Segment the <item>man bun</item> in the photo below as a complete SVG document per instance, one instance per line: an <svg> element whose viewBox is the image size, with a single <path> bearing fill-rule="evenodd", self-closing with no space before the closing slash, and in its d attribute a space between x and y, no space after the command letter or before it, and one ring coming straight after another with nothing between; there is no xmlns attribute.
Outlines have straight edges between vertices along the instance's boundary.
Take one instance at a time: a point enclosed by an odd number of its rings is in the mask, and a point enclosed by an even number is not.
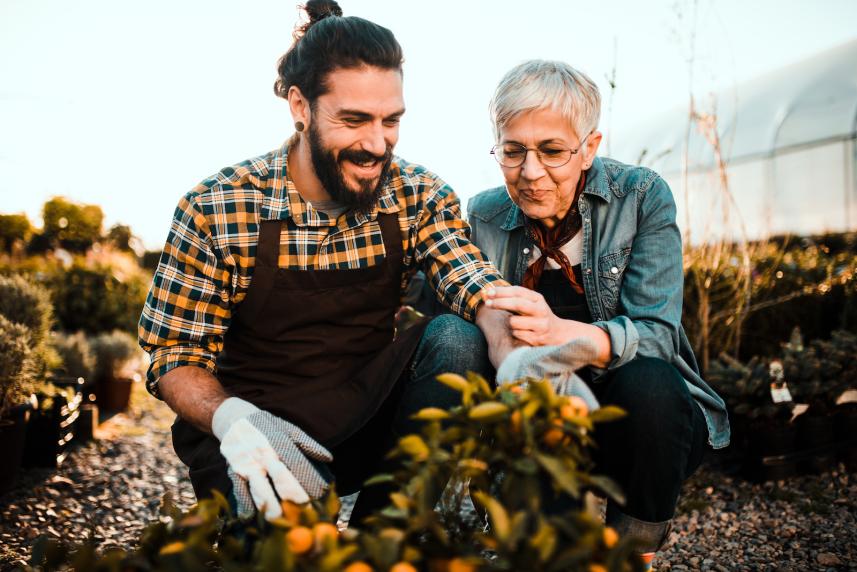
<svg viewBox="0 0 857 572"><path fill-rule="evenodd" d="M309 28L318 22L332 16L341 17L343 13L341 8L335 0L309 0L302 8L309 20L297 27L294 34L294 39L297 40L305 34Z"/></svg>

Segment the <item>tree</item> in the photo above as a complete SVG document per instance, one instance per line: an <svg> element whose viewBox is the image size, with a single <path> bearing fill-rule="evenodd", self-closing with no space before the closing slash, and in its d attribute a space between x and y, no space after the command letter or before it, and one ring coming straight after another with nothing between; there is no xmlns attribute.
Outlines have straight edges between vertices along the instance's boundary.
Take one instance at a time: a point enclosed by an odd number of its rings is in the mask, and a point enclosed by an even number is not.
<svg viewBox="0 0 857 572"><path fill-rule="evenodd" d="M95 205L82 205L71 202L62 197L56 197L43 204L44 237L51 243L73 252L84 252L101 238L102 226L104 216L101 208Z"/></svg>
<svg viewBox="0 0 857 572"><path fill-rule="evenodd" d="M8 215L0 214L0 251L7 252L11 252L17 242L26 243L29 239L33 232L30 222L25 214L10 214Z"/></svg>

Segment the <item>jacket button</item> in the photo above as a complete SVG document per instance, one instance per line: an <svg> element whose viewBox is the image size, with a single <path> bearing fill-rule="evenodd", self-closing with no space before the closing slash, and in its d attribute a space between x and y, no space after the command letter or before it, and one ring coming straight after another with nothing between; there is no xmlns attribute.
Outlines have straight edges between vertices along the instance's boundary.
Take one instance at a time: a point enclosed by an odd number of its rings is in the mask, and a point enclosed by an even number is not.
<svg viewBox="0 0 857 572"><path fill-rule="evenodd" d="M528 254L530 253L530 249L525 247L523 250L523 254Z"/></svg>
<svg viewBox="0 0 857 572"><path fill-rule="evenodd" d="M591 274L592 270L590 268L586 268L584 272L588 275Z"/></svg>
<svg viewBox="0 0 857 572"><path fill-rule="evenodd" d="M612 274L618 274L618 268L614 266L615 267L611 267L610 272Z"/></svg>

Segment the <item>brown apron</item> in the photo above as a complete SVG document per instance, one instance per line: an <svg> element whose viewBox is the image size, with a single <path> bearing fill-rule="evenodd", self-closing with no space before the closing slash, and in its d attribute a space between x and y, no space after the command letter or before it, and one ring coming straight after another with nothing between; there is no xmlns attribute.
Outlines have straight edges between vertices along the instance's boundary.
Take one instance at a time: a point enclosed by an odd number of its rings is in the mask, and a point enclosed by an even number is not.
<svg viewBox="0 0 857 572"><path fill-rule="evenodd" d="M426 322L413 326L394 339L394 316L400 302L403 255L401 234L397 214L378 213L386 255L384 262L364 269L295 270L278 267L282 221L261 222L254 274L246 297L233 316L217 364L217 378L229 393L299 426L329 449L336 446L364 426L375 414L409 364L421 338ZM178 455L188 467L197 497L208 496L211 487L226 493L231 489L217 439L179 418L173 426L173 444Z"/></svg>

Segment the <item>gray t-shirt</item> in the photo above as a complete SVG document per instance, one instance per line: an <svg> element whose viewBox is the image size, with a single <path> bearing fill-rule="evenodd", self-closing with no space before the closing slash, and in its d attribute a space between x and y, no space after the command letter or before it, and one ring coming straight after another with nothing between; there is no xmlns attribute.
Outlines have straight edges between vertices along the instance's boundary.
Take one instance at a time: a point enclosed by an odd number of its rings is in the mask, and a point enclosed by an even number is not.
<svg viewBox="0 0 857 572"><path fill-rule="evenodd" d="M316 210L322 212L332 219L336 219L347 210L348 207L337 201L331 200L326 201L314 201L309 204Z"/></svg>

